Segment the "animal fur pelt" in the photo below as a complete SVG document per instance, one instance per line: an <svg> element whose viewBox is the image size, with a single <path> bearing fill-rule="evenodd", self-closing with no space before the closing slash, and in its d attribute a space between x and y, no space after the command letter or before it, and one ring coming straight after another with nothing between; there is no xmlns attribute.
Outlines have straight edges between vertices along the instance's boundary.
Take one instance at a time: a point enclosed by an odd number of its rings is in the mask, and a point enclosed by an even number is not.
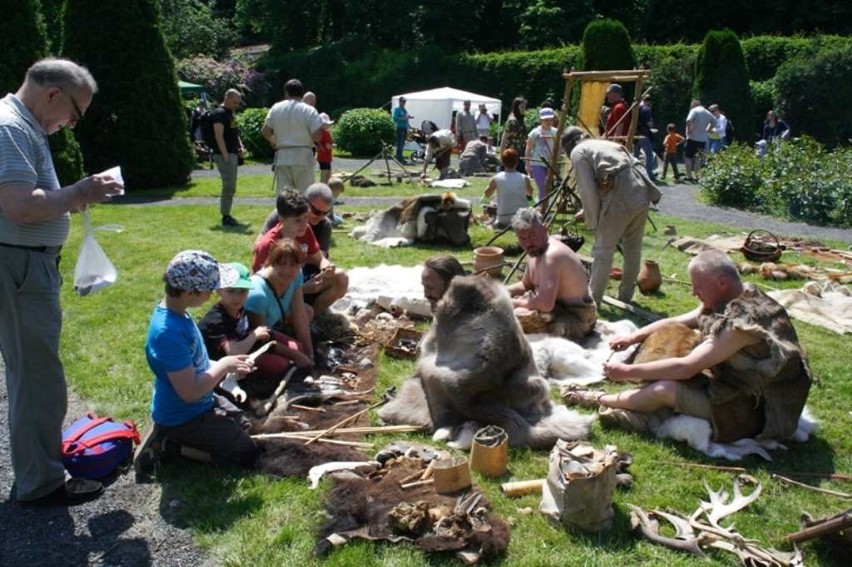
<svg viewBox="0 0 852 567"><path fill-rule="evenodd" d="M461 426L467 422L499 426L507 432L512 447L550 448L557 439L578 439L587 435L591 419L564 408L555 411L550 399L550 386L536 368L531 349L514 315L510 296L501 284L488 278L468 276L455 278L435 310L434 323L421 343L421 352L414 375L402 384L399 395L379 411L380 417L387 423L421 425L433 431Z"/></svg>
<svg viewBox="0 0 852 567"><path fill-rule="evenodd" d="M350 236L368 243L388 248L392 247L412 245L418 237L423 237L427 229L425 218L426 214L438 210L448 211L454 209L470 211L470 201L463 199L459 199L452 193L447 193L440 195L432 194L410 197L371 217L366 224L353 229Z"/></svg>
<svg viewBox="0 0 852 567"><path fill-rule="evenodd" d="M659 438L669 438L686 442L694 449L714 458L723 458L729 460L739 460L753 453L771 462L770 450L786 449L785 445L777 441L746 438L730 443L717 443L712 441L712 427L708 420L692 416L677 414L667 409L651 414L649 422L651 431ZM700 343L700 338L694 330L679 324L672 324L652 333L639 348L633 362L637 363L684 356ZM798 427L792 438L795 442L805 442L819 426L806 407L799 419Z"/></svg>
<svg viewBox="0 0 852 567"><path fill-rule="evenodd" d="M399 481L421 469L419 459L403 459L396 464L391 465L387 473L377 481L360 478L335 479L335 485L329 493L325 504L329 519L320 529L316 549L318 553L325 554L332 548L328 537L335 534L345 539L359 538L397 542L402 540L411 541L426 551L448 551L470 549L487 557L505 553L510 539L509 529L505 522L492 512L488 500L483 496L475 503L475 510L466 516L476 516L476 520L482 522L478 529L466 523L465 518L453 523L452 536L436 534L434 518L437 514L451 521L446 515L453 512L457 502L456 496L439 496L430 485L403 490ZM401 529L398 513L400 505L407 505L414 513L418 510L428 511L419 522L408 522L408 529Z"/></svg>
<svg viewBox="0 0 852 567"><path fill-rule="evenodd" d="M364 461L365 466L369 459L365 454L351 447L328 445L317 443L306 446L304 441L300 440L274 439L261 439L256 441L260 449L260 456L258 460L258 468L262 471L279 477L296 476L306 477L312 467L334 461Z"/></svg>

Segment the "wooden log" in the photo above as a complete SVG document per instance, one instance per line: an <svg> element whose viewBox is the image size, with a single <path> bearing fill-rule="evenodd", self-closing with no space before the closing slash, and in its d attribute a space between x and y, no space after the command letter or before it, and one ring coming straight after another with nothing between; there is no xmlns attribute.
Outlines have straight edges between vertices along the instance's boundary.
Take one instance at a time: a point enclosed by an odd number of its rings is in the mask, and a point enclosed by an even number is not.
<svg viewBox="0 0 852 567"><path fill-rule="evenodd" d="M404 484L401 484L400 488L407 489L421 486L430 485L434 483L434 479L430 479L420 480L415 481Z"/></svg>
<svg viewBox="0 0 852 567"><path fill-rule="evenodd" d="M829 519L785 536L782 541L787 542L798 543L826 535L834 534L852 526L852 509L847 511Z"/></svg>
<svg viewBox="0 0 852 567"><path fill-rule="evenodd" d="M656 321L662 318L660 315L640 308L605 295L603 297L603 303L616 307L633 314L647 321L652 322Z"/></svg>
<svg viewBox="0 0 852 567"><path fill-rule="evenodd" d="M545 479L537 479L533 480L509 482L501 484L501 489L504 495L508 497L517 497L538 492L540 493L545 482Z"/></svg>

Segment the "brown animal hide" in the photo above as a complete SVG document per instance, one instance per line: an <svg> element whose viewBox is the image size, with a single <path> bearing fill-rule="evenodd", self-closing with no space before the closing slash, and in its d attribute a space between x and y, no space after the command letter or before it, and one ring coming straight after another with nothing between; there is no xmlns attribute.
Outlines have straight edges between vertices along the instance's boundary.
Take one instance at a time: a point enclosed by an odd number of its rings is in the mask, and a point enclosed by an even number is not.
<svg viewBox="0 0 852 567"><path fill-rule="evenodd" d="M685 356L695 348L701 341L701 337L698 331L679 323L672 323L661 328L650 335L645 339L637 350L633 358L632 363L636 364L675 357L679 358Z"/></svg>
<svg viewBox="0 0 852 567"><path fill-rule="evenodd" d="M414 375L402 384L399 395L379 411L380 418L389 423L420 425L434 430L460 425L468 421L500 427L508 433L510 446L551 447L557 439L576 439L588 433L589 419L563 409L556 414L549 398L550 388L546 380L537 374L530 347L514 315L511 300L502 284L487 278L468 276L455 278L434 312L434 323L422 341L420 355Z"/></svg>
<svg viewBox="0 0 852 567"><path fill-rule="evenodd" d="M485 556L503 554L507 549L510 537L509 527L490 508L488 500L483 496L468 516L476 516L471 520L455 515L447 516L445 511L456 509L457 497L437 495L431 485L402 489L399 482L419 470L423 464L417 459L402 459L390 465L388 472L377 481L365 479L335 479L334 486L327 496L325 507L330 519L320 528L315 551L325 554L332 548L327 536L338 534L346 538L359 537L397 541L401 538L408 539L427 551L452 551L471 548Z"/></svg>

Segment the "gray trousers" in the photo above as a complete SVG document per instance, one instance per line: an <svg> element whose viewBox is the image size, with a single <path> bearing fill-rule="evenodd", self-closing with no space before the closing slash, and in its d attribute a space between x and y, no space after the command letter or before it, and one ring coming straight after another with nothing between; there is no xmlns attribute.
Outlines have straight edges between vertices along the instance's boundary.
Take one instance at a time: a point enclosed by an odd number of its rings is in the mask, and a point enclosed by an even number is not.
<svg viewBox="0 0 852 567"><path fill-rule="evenodd" d="M67 390L64 371L59 355L62 315L59 297L61 278L58 269L59 255L5 247L0 250L0 350L5 361L12 465L15 477L16 500L32 500L46 495L64 483L65 473L61 457L61 430L67 407Z"/></svg>
<svg viewBox="0 0 852 567"><path fill-rule="evenodd" d="M220 212L222 216L230 215L234 197L236 191L238 168L238 154L234 153L228 154L227 161L217 152L213 157L221 176L222 186L220 201Z"/></svg>
<svg viewBox="0 0 852 567"><path fill-rule="evenodd" d="M309 186L315 182L314 164L313 162L309 165L275 165L275 183L276 193L280 194L289 190L294 190L303 194Z"/></svg>

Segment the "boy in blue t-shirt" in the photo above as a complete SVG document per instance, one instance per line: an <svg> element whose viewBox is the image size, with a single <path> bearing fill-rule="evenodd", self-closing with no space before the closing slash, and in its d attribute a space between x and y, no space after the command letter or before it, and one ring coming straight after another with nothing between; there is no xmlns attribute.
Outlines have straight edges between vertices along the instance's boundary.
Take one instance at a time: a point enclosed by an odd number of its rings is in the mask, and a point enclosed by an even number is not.
<svg viewBox="0 0 852 567"><path fill-rule="evenodd" d="M248 468L254 465L257 449L247 432L248 421L239 409L223 397L213 393L214 388L231 372L244 376L254 370L254 363L245 355L226 356L211 364L199 329L186 309L202 306L216 289L232 286L239 277L233 267L219 263L206 251L188 250L179 253L170 262L163 277L165 284L165 296L152 313L145 347L148 364L155 376L151 409L154 424L137 450L134 464L138 473L150 472L164 438L181 446L181 454L206 462L239 466Z"/></svg>

